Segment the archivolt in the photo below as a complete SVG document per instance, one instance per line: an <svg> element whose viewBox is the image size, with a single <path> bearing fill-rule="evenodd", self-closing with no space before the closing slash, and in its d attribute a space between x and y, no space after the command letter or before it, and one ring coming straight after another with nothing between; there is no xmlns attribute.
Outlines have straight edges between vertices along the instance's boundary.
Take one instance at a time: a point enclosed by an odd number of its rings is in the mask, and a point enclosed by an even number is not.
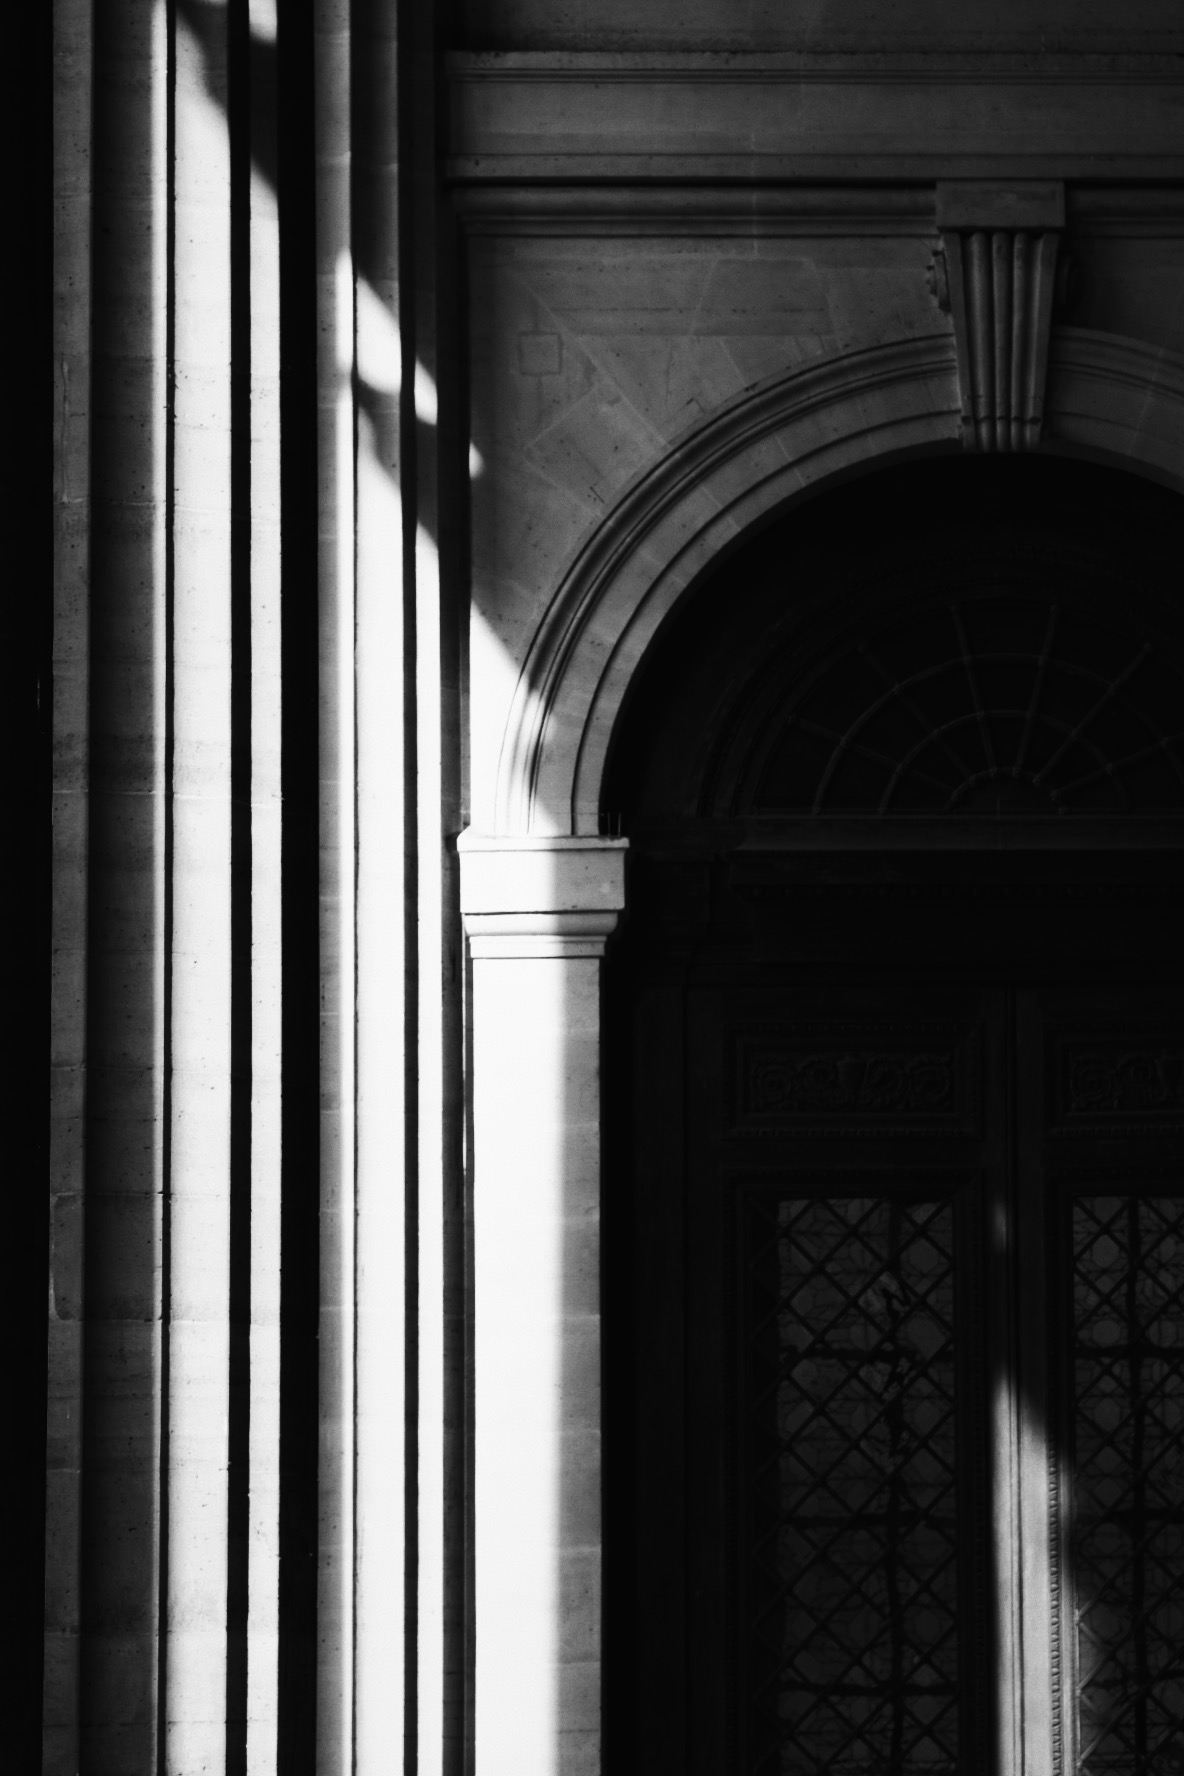
<svg viewBox="0 0 1184 1776"><path fill-rule="evenodd" d="M796 372L738 402L699 428L636 482L594 533L561 584L537 633L518 685L499 766L498 827L502 833L597 833L601 779L611 733L630 679L655 632L682 593L717 554L758 520L827 479L912 452L959 448L960 414L952 337L946 333L870 349ZM1045 407L1045 446L1124 465L1184 488L1184 361L1126 338L1064 327L1054 334Z"/></svg>

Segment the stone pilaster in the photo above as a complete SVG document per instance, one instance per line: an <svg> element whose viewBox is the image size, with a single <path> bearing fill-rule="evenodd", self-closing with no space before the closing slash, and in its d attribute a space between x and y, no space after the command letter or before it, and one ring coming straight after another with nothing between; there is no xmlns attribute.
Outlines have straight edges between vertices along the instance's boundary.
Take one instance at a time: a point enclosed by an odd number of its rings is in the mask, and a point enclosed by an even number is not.
<svg viewBox="0 0 1184 1776"><path fill-rule="evenodd" d="M624 841L589 839L489 840L465 833L461 839L462 904L472 963L476 1396L475 1416L476 1760L484 1775L570 1776L599 1769L600 1703L601 1489L599 1242L600 1176L600 963L624 903Z"/></svg>

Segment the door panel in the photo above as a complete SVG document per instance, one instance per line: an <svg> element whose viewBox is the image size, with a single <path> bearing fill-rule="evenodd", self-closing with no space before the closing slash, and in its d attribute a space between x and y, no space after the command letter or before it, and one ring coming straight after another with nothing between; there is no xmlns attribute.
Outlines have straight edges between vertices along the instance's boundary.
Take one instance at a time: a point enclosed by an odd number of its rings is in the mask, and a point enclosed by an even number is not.
<svg viewBox="0 0 1184 1776"><path fill-rule="evenodd" d="M1170 994L1132 984L1089 991L990 985L816 987L745 980L690 983L665 999L667 1047L638 1046L639 1102L676 1116L686 1147L638 1197L636 1435L641 1473L635 1580L639 1769L810 1776L893 1771L899 1776L1148 1776L1184 1760L1184 1167L1184 1023ZM669 1059L677 1034L681 1078L672 1085Z"/></svg>
<svg viewBox="0 0 1184 1776"><path fill-rule="evenodd" d="M987 1223L1005 1217L1005 1127L989 1110L1004 1100L1004 996L997 991L796 987L789 991L708 989L690 995L688 1338L689 1564L708 1609L690 1638L691 1704L703 1771L735 1763L749 1771L878 1769L987 1772L995 1729L988 1671L998 1637L990 1512L990 1377L1002 1363L1007 1320L989 1309Z"/></svg>
<svg viewBox="0 0 1184 1776"><path fill-rule="evenodd" d="M745 1521L740 1524L739 1600L743 1768L779 1771L788 1735L802 1768L972 1769L968 1746L983 1743L987 1714L974 1680L989 1656L990 1623L982 1608L981 1570L991 1558L980 1486L983 1456L982 1369L981 1177L942 1172L924 1180L916 1171L839 1174L838 1170L739 1185L741 1261L747 1296L740 1313L748 1334L738 1453Z"/></svg>

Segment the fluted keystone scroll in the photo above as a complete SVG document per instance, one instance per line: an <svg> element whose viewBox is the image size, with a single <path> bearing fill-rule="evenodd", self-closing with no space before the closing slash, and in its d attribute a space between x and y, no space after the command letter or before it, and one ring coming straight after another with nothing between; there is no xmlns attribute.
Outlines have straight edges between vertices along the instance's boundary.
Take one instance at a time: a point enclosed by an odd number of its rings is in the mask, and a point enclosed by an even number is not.
<svg viewBox="0 0 1184 1776"><path fill-rule="evenodd" d="M1064 226L1064 188L1059 182L987 183L952 181L937 184L937 215L944 265L938 265L938 299L953 318L960 387L964 443L975 450L1018 451L1036 448L1041 436L1049 338L1060 235Z"/></svg>

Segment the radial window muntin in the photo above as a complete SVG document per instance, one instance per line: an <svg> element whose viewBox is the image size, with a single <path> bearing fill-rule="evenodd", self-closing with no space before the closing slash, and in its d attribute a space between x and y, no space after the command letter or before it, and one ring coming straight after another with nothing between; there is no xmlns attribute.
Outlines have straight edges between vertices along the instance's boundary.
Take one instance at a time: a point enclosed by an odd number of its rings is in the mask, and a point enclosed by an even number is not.
<svg viewBox="0 0 1184 1776"><path fill-rule="evenodd" d="M882 610L814 668L786 686L783 657L769 690L788 703L785 717L743 772L738 799L746 812L878 816L956 814L991 818L1084 814L1184 812L1184 673L1138 621L1123 625L1094 598L1086 602L1008 587L899 607L887 619ZM919 634L925 645L915 669L893 656L903 637ZM1017 635L1010 647L982 631L998 630L1000 617L1010 618ZM1010 674L1010 694L1000 694L1000 678ZM883 688L860 691L858 676Z"/></svg>

